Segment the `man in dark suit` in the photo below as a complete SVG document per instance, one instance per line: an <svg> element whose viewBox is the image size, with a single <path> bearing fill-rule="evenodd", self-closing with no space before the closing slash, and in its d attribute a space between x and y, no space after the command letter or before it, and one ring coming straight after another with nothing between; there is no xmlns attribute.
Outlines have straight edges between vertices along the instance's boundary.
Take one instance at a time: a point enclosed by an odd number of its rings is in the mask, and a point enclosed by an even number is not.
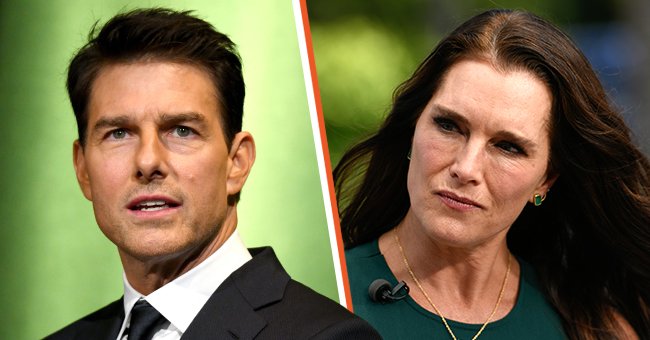
<svg viewBox="0 0 650 340"><path fill-rule="evenodd" d="M241 64L233 43L209 24L186 13L162 9L135 10L114 17L75 55L69 67L67 87L77 122L79 137L73 146L75 172L84 196L92 202L96 219L101 230L117 247L124 270L124 297L51 335L49 339L307 339L375 339L380 337L369 325L340 306L290 278L270 248L246 249L237 233L237 201L255 158L253 136L241 130L244 94Z"/></svg>

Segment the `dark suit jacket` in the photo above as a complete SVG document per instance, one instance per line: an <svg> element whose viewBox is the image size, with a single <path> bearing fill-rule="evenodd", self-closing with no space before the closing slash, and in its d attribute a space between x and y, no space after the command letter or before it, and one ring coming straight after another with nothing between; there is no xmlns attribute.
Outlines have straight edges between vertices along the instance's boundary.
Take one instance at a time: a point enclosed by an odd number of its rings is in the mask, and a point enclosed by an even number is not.
<svg viewBox="0 0 650 340"><path fill-rule="evenodd" d="M364 321L349 312L343 307L290 278L279 262L272 249L265 247L250 250L253 258L233 273L222 283L200 311L183 335L181 339L380 339L380 335ZM122 298L47 337L48 340L71 339L105 339L115 340L125 317Z"/></svg>

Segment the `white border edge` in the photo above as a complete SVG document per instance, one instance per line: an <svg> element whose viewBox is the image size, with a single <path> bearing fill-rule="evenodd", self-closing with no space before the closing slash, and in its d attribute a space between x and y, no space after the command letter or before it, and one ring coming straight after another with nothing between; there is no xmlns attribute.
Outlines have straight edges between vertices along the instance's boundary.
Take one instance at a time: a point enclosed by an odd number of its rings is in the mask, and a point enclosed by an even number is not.
<svg viewBox="0 0 650 340"><path fill-rule="evenodd" d="M339 302L342 306L347 307L341 267L334 222L326 170L325 165L323 149L318 121L318 117L315 99L313 84L310 70L309 57L307 49L305 32L302 17L302 13L300 0L292 0L293 10L295 21L304 78L313 136L318 166L328 229L329 237L336 280L338 292Z"/></svg>

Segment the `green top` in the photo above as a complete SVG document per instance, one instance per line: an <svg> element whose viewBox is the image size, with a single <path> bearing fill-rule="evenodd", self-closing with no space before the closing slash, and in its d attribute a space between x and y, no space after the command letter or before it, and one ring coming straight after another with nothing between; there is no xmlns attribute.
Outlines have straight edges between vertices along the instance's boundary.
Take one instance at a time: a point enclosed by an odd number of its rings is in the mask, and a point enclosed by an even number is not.
<svg viewBox="0 0 650 340"><path fill-rule="evenodd" d="M354 312L374 326L385 339L422 339L426 338L451 339L440 317L424 309L409 296L402 300L396 302L381 304L371 300L368 293L368 287L376 279L384 279L395 285L397 281L379 250L378 241L376 240L345 251ZM519 286L519 293L514 307L506 317L489 323L478 339L546 339L566 339L559 316L540 291L537 281L537 277L532 267L520 259L521 275ZM448 323L458 340L472 339L482 325L478 324L467 324L447 319Z"/></svg>

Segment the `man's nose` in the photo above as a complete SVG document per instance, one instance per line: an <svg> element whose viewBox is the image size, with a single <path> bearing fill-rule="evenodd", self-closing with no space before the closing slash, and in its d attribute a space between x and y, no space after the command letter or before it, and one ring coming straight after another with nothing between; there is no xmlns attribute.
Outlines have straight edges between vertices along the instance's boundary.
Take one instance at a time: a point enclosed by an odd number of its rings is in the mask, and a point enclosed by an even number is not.
<svg viewBox="0 0 650 340"><path fill-rule="evenodd" d="M141 133L138 148L135 155L136 171L136 177L140 180L148 182L157 179L161 179L167 176L168 170L168 156L166 147L158 133L153 131L146 131Z"/></svg>
<svg viewBox="0 0 650 340"><path fill-rule="evenodd" d="M482 174L484 158L483 149L479 143L469 142L457 151L453 162L449 169L452 177L456 179L462 184L476 184L480 183Z"/></svg>

